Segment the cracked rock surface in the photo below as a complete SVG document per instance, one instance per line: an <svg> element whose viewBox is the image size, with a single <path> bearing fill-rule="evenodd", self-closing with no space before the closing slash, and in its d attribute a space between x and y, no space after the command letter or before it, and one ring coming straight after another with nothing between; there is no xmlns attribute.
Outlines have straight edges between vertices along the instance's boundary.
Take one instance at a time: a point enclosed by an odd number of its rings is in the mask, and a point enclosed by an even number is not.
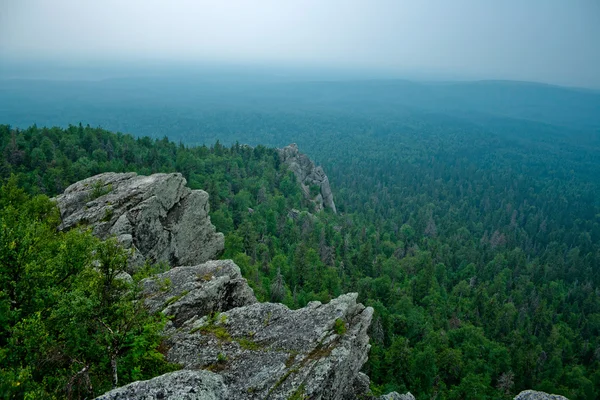
<svg viewBox="0 0 600 400"><path fill-rule="evenodd" d="M368 377L359 372L367 359L369 347L367 331L371 321L373 309L357 302L357 293L343 295L325 304L313 302L301 309L291 310L282 304L258 303L251 289L241 276L239 268L230 260L208 262L195 266L177 267L141 282L145 305L152 311L160 311L172 318L164 332L167 359L182 366L182 370L146 381L134 383L107 393L100 399L154 399L156 389L167 385L173 394L162 398L195 398L186 391L195 379L202 388L207 387L207 383L216 388L209 398L222 399L286 399L295 395L318 399L356 399L356 381L362 382L361 392L368 389ZM226 389L222 390L215 382L222 382Z"/></svg>
<svg viewBox="0 0 600 400"><path fill-rule="evenodd" d="M258 303L232 309L217 315L189 319L178 329L167 330L168 361L182 364L185 369L205 369L222 374L232 397L241 399L288 398L294 395L325 399L341 399L351 391L353 382L367 358L369 348L367 330L371 320L373 310L356 303L357 294L351 293L339 297L326 304L314 302L299 310L291 310L282 304Z"/></svg>
<svg viewBox="0 0 600 400"><path fill-rule="evenodd" d="M177 328L190 319L256 303L257 301L252 290L242 276L239 267L230 260L217 260L194 266L177 267L142 281L142 295L145 299L145 303L150 312L160 311L171 317L170 323Z"/></svg>
<svg viewBox="0 0 600 400"><path fill-rule="evenodd" d="M132 173L103 173L78 182L68 187L64 193L55 198L61 213L62 223L59 229L68 229L81 225L91 225L94 234L102 239L115 236L124 247L134 250L129 264L135 267L143 264L145 260L168 263L170 266L193 265L216 258L224 249L224 238L210 222L208 196L206 192L199 190L192 190L186 186L186 181L181 174L177 173L142 176Z"/></svg>
<svg viewBox="0 0 600 400"><path fill-rule="evenodd" d="M138 381L116 389L109 392L96 398L99 400L125 400L134 399L157 400L222 400L231 398L221 376L207 371L197 371L183 370L165 374L147 381Z"/></svg>

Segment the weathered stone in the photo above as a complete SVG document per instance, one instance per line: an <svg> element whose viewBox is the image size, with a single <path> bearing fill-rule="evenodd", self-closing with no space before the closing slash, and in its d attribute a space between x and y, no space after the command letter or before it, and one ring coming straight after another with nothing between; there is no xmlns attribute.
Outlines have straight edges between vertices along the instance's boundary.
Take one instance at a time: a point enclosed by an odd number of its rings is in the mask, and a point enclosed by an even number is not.
<svg viewBox="0 0 600 400"><path fill-rule="evenodd" d="M345 393L342 400L355 400L359 399L364 400L368 400L373 399L372 393L370 389L370 379L365 373L359 372L354 378L352 385L352 390Z"/></svg>
<svg viewBox="0 0 600 400"><path fill-rule="evenodd" d="M195 266L186 266L173 268L166 272L144 280L142 282L143 289L142 294L145 299L145 303L150 312L161 311L172 318L171 322L176 328L191 318L204 316L216 312L222 312L237 307L253 304L257 301L252 290L242 276L239 267L230 260L223 260L219 261L211 261Z"/></svg>
<svg viewBox="0 0 600 400"><path fill-rule="evenodd" d="M400 394L396 392L391 392L391 393L378 397L378 400L415 400L415 397L409 392L405 394Z"/></svg>
<svg viewBox="0 0 600 400"><path fill-rule="evenodd" d="M569 400L565 397L560 395L548 394L544 392L530 390L526 390L519 393L513 400Z"/></svg>
<svg viewBox="0 0 600 400"><path fill-rule="evenodd" d="M299 152L298 147L295 143L278 150L280 160L293 172L301 186L304 196L315 204L317 213L326 207L336 213L336 209L328 178L321 167L316 167L312 160L306 155ZM320 191L314 198L311 196L310 189L311 184L319 187Z"/></svg>
<svg viewBox="0 0 600 400"><path fill-rule="evenodd" d="M281 304L259 303L233 309L218 315L190 319L177 329L171 329L166 344L168 348L167 357L169 361L181 364L186 369L207 369L217 372L223 376L232 397L238 399L288 398L294 394L323 399L345 399L353 390L353 383L362 366L366 362L369 348L367 330L371 320L373 310L356 303L357 294L347 294L339 297L324 305L318 302L312 302L303 309L291 310Z"/></svg>
<svg viewBox="0 0 600 400"><path fill-rule="evenodd" d="M193 191L186 186L186 180L179 173L139 176L134 173L104 173L78 182L68 187L63 194L55 198L61 212L62 222L60 229L69 229L79 225L91 225L94 234L103 239L114 235L123 246L134 250L130 262L133 266L142 264L146 260L153 262L165 262L173 266L198 264L214 258L224 249L224 238L221 233L217 233L210 221L209 212L208 194L200 190Z"/></svg>
<svg viewBox="0 0 600 400"><path fill-rule="evenodd" d="M232 398L229 394L221 376L212 372L203 370L197 371L186 370L176 371L177 372L168 373L146 381L138 381L108 392L96 398L96 400L127 400L131 399L158 400L227 400Z"/></svg>

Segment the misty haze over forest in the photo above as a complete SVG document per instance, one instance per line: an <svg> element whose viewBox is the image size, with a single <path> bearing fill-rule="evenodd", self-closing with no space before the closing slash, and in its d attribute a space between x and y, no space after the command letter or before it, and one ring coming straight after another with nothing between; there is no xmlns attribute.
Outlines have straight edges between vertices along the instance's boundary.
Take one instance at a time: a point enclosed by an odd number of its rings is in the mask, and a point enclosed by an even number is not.
<svg viewBox="0 0 600 400"><path fill-rule="evenodd" d="M25 64L37 65L38 74L49 65L96 70L128 63L136 66L149 64L186 65L212 64L225 65L276 66L301 70L305 68L359 71L399 78L444 79L502 79L534 81L571 86L600 88L600 51L596 42L600 34L600 4L593 0L564 1L560 0L504 1L496 4L470 0L417 2L408 0L292 1L261 0L256 2L232 0L218 2L183 0L171 2L137 0L92 2L27 0L21 1L7 0L0 11L0 51L3 65L18 61L20 70L9 68L11 76L23 75Z"/></svg>

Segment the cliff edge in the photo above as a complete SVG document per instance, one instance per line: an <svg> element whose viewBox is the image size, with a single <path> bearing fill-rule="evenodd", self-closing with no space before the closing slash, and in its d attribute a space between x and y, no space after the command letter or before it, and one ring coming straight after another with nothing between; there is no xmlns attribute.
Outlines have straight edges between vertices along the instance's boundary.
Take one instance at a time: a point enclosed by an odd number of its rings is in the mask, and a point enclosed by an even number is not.
<svg viewBox="0 0 600 400"><path fill-rule="evenodd" d="M298 146L295 143L278 150L280 160L293 172L301 186L305 198L311 201L315 204L317 213L325 208L329 208L335 213L337 212L328 178L321 167L316 167L313 161L306 155L299 152ZM311 187L319 187L318 193L311 193Z"/></svg>

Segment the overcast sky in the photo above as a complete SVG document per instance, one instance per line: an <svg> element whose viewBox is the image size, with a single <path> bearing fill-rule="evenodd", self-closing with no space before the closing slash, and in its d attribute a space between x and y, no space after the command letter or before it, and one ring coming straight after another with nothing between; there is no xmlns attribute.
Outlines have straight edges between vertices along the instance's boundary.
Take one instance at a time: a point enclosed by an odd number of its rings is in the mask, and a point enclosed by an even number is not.
<svg viewBox="0 0 600 400"><path fill-rule="evenodd" d="M254 0L0 0L0 58L60 58L64 60L83 59L201 61L248 63L284 63L302 65L381 69L391 71L420 71L471 76L475 78L532 80L568 85L600 87L600 0Z"/></svg>

